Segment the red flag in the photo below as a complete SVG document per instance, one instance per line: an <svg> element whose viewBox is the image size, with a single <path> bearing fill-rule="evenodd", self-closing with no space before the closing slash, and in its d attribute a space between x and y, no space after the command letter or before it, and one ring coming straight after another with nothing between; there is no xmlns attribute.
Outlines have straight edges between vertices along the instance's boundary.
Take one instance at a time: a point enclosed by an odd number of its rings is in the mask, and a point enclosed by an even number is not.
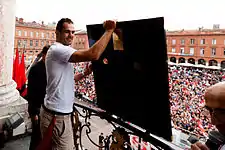
<svg viewBox="0 0 225 150"><path fill-rule="evenodd" d="M18 87L20 91L21 96L24 96L22 97L26 96L27 93L25 92L27 91L26 88L26 74L25 70L26 72L25 67L24 52L22 54L20 66L20 80L18 81L20 81L19 85L21 86L19 87Z"/></svg>
<svg viewBox="0 0 225 150"><path fill-rule="evenodd" d="M56 120L55 116L54 116L49 126L48 127L48 128L45 134L44 135L42 140L39 144L36 150L49 150L51 149L52 139L53 130L56 122Z"/></svg>
<svg viewBox="0 0 225 150"><path fill-rule="evenodd" d="M27 88L26 88L22 91L21 92L21 96L26 99L27 93Z"/></svg>
<svg viewBox="0 0 225 150"><path fill-rule="evenodd" d="M19 82L19 56L18 47L16 50L16 54L13 65L13 79L17 84L17 88L20 87Z"/></svg>

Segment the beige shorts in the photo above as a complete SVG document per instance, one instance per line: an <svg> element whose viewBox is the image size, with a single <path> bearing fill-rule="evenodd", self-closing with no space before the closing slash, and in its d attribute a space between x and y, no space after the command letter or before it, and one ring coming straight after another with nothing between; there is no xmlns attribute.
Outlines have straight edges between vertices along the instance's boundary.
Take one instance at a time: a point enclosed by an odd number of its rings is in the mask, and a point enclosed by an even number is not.
<svg viewBox="0 0 225 150"><path fill-rule="evenodd" d="M52 150L74 150L74 142L72 126L71 119L71 115L66 115L64 116L56 116L56 122L53 130L52 141ZM53 116L53 115L47 112L42 108L41 107L40 118L40 126L42 138L43 138L43 136L47 130L50 123L51 123Z"/></svg>

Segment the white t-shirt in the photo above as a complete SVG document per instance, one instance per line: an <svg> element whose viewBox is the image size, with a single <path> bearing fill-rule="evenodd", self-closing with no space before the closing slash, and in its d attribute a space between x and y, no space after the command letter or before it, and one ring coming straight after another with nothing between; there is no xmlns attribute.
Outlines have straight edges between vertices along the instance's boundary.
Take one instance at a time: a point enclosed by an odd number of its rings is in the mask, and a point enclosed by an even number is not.
<svg viewBox="0 0 225 150"><path fill-rule="evenodd" d="M61 44L56 42L50 48L47 53L45 63L46 67L47 85L46 90L46 94L44 102L45 107L46 107L51 110L63 113L68 113L72 112L72 108L74 101L74 87L75 83L74 78L74 71L73 64L69 62L68 61L71 56L76 50L69 46L65 46Z"/></svg>
<svg viewBox="0 0 225 150"><path fill-rule="evenodd" d="M225 150L225 145L221 146L222 147L218 150Z"/></svg>

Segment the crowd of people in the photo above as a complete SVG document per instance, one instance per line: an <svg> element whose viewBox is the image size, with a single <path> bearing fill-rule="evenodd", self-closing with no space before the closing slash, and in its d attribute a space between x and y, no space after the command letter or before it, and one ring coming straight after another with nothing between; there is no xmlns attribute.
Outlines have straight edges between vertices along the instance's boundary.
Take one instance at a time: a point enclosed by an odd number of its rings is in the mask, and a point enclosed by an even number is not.
<svg viewBox="0 0 225 150"><path fill-rule="evenodd" d="M209 69L192 67L176 66L169 66L169 81L171 112L171 116L174 127L179 129L183 129L183 131L187 131L193 133L198 136L207 136L207 132L211 129L216 129L210 122L210 116L209 112L205 110L204 105L204 98L205 90L210 86L221 81L224 77L224 73L220 70L213 70Z"/></svg>
<svg viewBox="0 0 225 150"><path fill-rule="evenodd" d="M168 69L169 75L169 88L170 94L171 116L173 127L179 129L183 130L185 132L189 132L198 136L207 136L208 129L216 129L210 122L209 112L205 110L204 105L204 94L206 89L210 86L223 80L225 74L220 70L215 70L203 68L189 67L173 65L169 65ZM93 73L87 77L76 83L76 88L75 86L76 91L86 96L91 100L96 98L94 83ZM85 67L88 63L80 63L75 65L75 73L82 72Z"/></svg>
<svg viewBox="0 0 225 150"><path fill-rule="evenodd" d="M81 94L86 97L88 98L92 101L96 98L96 94L95 90L94 81L93 73L89 75L79 81L75 83L75 91L80 94ZM78 63L74 64L74 68L75 74L78 73L79 73L83 72L85 67L87 66L89 62L81 62L83 63Z"/></svg>

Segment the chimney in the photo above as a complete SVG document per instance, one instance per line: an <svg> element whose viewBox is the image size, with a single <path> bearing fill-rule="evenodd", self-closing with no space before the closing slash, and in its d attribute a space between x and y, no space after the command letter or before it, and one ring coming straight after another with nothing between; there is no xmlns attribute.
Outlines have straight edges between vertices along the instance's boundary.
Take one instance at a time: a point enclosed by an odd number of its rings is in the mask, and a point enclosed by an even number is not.
<svg viewBox="0 0 225 150"><path fill-rule="evenodd" d="M203 31L203 27L199 27L198 29L199 31Z"/></svg>
<svg viewBox="0 0 225 150"><path fill-rule="evenodd" d="M218 24L213 24L213 30L217 30L220 29L220 25Z"/></svg>
<svg viewBox="0 0 225 150"><path fill-rule="evenodd" d="M23 23L23 18L19 18L19 22L22 23Z"/></svg>
<svg viewBox="0 0 225 150"><path fill-rule="evenodd" d="M16 17L16 22L18 22L18 17Z"/></svg>
<svg viewBox="0 0 225 150"><path fill-rule="evenodd" d="M42 21L41 24L44 25L44 21Z"/></svg>

